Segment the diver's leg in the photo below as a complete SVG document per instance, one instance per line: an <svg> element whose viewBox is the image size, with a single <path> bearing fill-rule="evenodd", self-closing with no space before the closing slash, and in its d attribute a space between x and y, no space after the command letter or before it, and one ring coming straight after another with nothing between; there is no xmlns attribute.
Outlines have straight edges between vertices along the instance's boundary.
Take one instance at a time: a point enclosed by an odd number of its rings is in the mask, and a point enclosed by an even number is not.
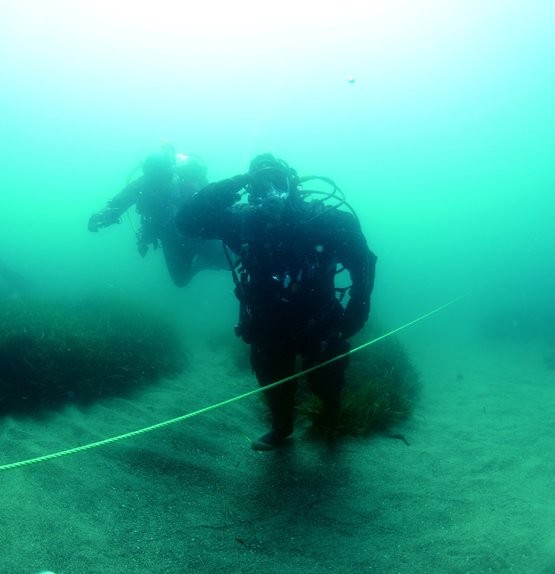
<svg viewBox="0 0 555 574"><path fill-rule="evenodd" d="M341 406L341 396L345 383L345 371L348 365L348 357L344 357L324 367L317 369L308 375L308 385L311 391L322 400L322 408L323 422L327 430L332 434L336 431L339 421ZM339 339L320 341L318 346L311 346L303 361L303 368L308 368L321 363L348 352L351 348L347 341Z"/></svg>
<svg viewBox="0 0 555 574"><path fill-rule="evenodd" d="M272 423L272 427L270 431L251 444L255 450L271 450L279 446L293 433L294 423L294 407L297 382L293 380L264 391L268 402ZM282 345L267 343L252 343L251 348L251 363L259 384L264 387L294 373L295 367L295 352L291 349L286 348Z"/></svg>
<svg viewBox="0 0 555 574"><path fill-rule="evenodd" d="M230 266L224 250L222 242L218 240L203 240L198 242L197 249L197 255L194 262L195 273L207 269L216 270L229 270Z"/></svg>
<svg viewBox="0 0 555 574"><path fill-rule="evenodd" d="M162 248L167 268L174 284L178 287L183 287L188 284L194 275L193 266L193 260L195 256L194 242L188 242L185 238L177 237L173 237L162 240Z"/></svg>

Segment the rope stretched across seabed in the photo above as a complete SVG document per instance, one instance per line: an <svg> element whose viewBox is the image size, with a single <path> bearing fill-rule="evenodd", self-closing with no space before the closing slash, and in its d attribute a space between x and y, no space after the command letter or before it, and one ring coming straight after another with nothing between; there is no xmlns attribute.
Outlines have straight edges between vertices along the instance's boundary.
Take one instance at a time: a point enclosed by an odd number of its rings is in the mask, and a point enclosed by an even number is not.
<svg viewBox="0 0 555 574"><path fill-rule="evenodd" d="M121 441L169 426L247 398L310 373L316 370L346 357L412 326L421 321L453 305L470 294L466 293L455 298L422 315L421 316L342 354L304 370L270 384L194 411L156 424L133 431L80 446L29 459L6 464L0 466L0 471L4 471L40 463Z"/></svg>

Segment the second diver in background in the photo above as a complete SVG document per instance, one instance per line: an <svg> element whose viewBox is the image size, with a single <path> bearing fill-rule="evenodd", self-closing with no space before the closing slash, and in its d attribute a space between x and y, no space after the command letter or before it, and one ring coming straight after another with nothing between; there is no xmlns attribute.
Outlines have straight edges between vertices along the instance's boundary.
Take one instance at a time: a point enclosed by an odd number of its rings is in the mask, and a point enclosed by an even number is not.
<svg viewBox="0 0 555 574"><path fill-rule="evenodd" d="M160 150L147 156L142 165L142 175L128 183L121 192L111 199L103 209L95 213L89 218L88 229L93 232L119 222L122 215L134 204L141 219L141 225L137 237L137 246L141 256L145 256L150 245L155 248L161 247L169 273L175 285L179 287L185 286L198 271L205 269L227 269L228 265L220 241L206 241L179 233L175 225L175 215L186 200L208 184L206 166L198 157L176 153L172 146L164 145Z"/></svg>

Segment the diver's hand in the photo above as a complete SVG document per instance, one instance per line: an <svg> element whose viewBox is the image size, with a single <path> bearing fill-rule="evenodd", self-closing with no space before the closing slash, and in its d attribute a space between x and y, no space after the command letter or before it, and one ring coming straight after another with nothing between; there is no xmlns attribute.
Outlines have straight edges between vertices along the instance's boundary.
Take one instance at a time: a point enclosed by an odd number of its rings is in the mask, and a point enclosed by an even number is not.
<svg viewBox="0 0 555 574"><path fill-rule="evenodd" d="M341 332L344 339L351 337L362 329L368 318L368 306L361 302L350 300L345 310L341 324Z"/></svg>
<svg viewBox="0 0 555 574"><path fill-rule="evenodd" d="M211 184L198 193L210 197L211 203L226 207L231 205L240 199L240 191L252 182L252 177L248 174L242 174Z"/></svg>
<svg viewBox="0 0 555 574"><path fill-rule="evenodd" d="M254 178L251 174L247 173L243 173L245 174L240 174L233 177L232 179L237 182L237 184L241 186L241 188L243 188L250 184L252 184L254 180Z"/></svg>
<svg viewBox="0 0 555 574"><path fill-rule="evenodd" d="M101 215L102 214L96 213L89 218L88 225L88 230L91 232L98 232L98 231L103 225L103 219Z"/></svg>

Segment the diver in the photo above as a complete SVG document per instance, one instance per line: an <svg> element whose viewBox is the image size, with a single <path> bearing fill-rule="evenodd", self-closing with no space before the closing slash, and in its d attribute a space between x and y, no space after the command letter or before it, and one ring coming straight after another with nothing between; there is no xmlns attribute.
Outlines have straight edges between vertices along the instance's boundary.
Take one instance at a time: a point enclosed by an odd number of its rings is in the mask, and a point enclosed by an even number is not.
<svg viewBox="0 0 555 574"><path fill-rule="evenodd" d="M142 174L125 186L123 190L110 200L104 208L90 217L88 223L89 231L96 232L101 228L120 222L120 217L134 204L142 222L137 235L137 247L142 258L146 255L150 245L155 249L161 247L169 273L175 285L179 287L185 286L198 271L205 269L228 269L227 261L220 241L205 241L180 234L175 225L175 215L185 200L208 184L206 167L200 158L175 152L173 146L164 143L159 151L149 154L142 163Z"/></svg>
<svg viewBox="0 0 555 574"><path fill-rule="evenodd" d="M239 306L239 320L235 331L250 347L251 365L260 385L265 386L295 373L297 357L301 358L303 370L349 351L348 339L363 327L369 316L371 293L373 289L376 256L370 251L355 214L338 208L347 204L332 180L320 178L333 184L333 191L322 199L309 199L313 192L304 192L303 181L287 163L267 153L253 158L247 173L213 183L196 193L179 212L176 219L177 226L185 234L212 240L221 239L228 250ZM266 390L272 423L270 430L252 443L254 450L270 450L283 445L293 432L297 380L293 380ZM309 389L320 398L330 434L337 429L347 358L343 358L308 374ZM336 277L343 268L349 272L352 285L345 290L336 286ZM346 290L350 296L345 306L341 300Z"/></svg>

